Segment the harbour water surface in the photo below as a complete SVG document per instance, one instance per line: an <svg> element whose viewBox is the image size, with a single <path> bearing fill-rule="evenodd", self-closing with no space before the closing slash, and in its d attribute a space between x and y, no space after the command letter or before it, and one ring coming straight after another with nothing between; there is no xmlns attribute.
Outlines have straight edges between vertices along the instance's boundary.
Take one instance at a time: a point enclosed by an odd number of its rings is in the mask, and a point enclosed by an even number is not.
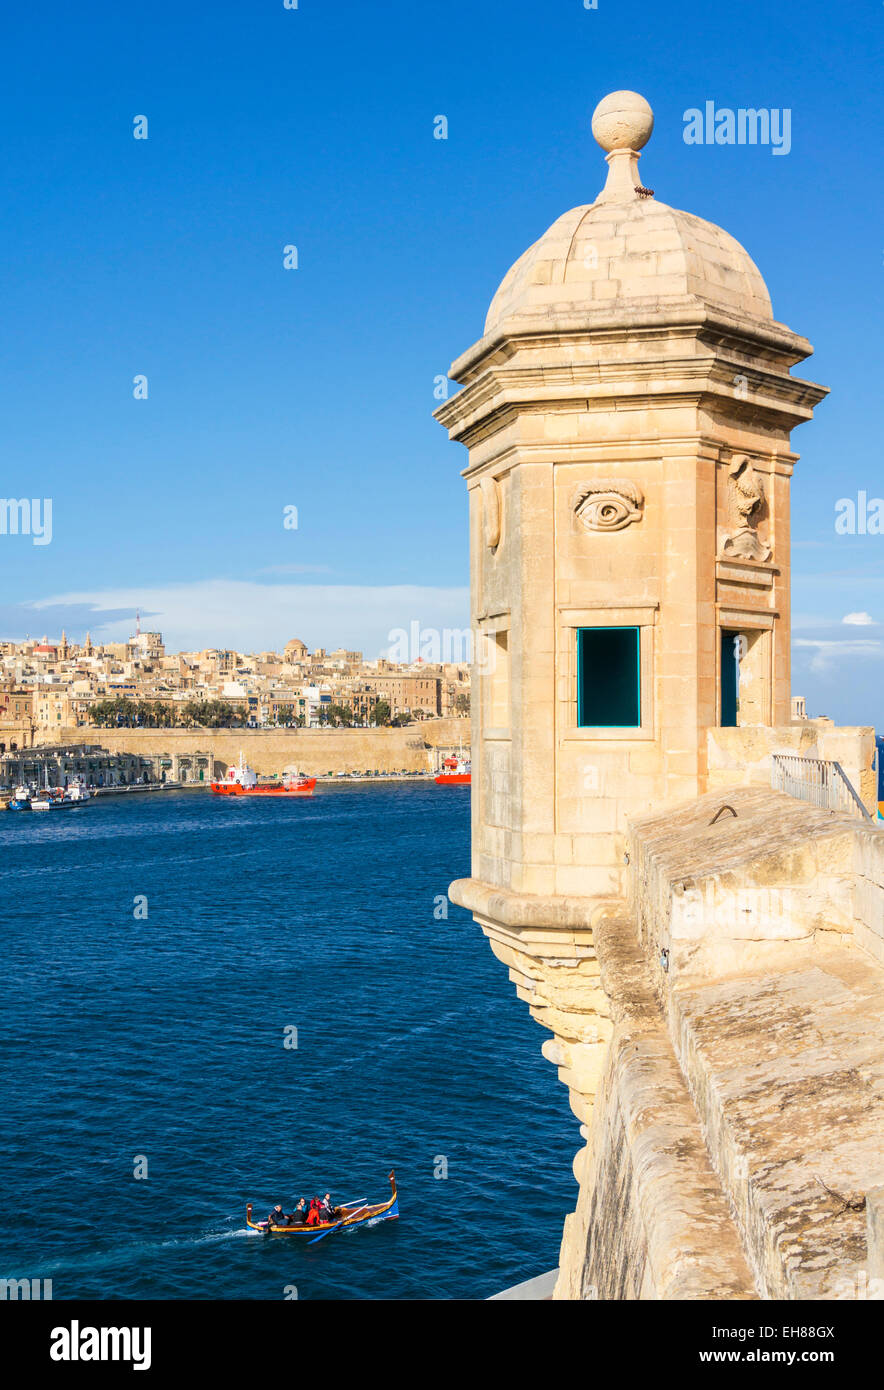
<svg viewBox="0 0 884 1390"><path fill-rule="evenodd" d="M563 1218L577 1197L570 1164L580 1142L565 1090L538 1051L544 1038L468 914L444 903L448 881L469 871L469 789L391 783L320 787L311 800L266 804L188 792L108 798L68 812L0 815L0 889L3 905L3 970L0 979L0 1193L0 1278L52 1278L54 1298L284 1299L349 1298L481 1298L556 1265ZM399 1175L401 1220L326 1238L308 1249L305 1241L248 1234L243 1218L247 1199L262 1218L272 1205L330 1189L335 1197L383 1199L391 1165ZM147 1180L132 1175L147 1160Z"/></svg>

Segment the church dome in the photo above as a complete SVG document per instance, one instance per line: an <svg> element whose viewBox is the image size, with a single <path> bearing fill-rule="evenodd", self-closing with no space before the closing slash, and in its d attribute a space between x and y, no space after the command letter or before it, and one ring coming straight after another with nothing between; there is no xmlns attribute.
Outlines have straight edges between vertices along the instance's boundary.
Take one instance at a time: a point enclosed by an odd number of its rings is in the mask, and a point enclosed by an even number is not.
<svg viewBox="0 0 884 1390"><path fill-rule="evenodd" d="M636 93L617 92L602 100L593 116L593 134L607 152L609 170L606 185L594 202L565 212L513 265L495 295L486 318L485 335L503 331L526 332L585 327L620 320L634 323L669 311L709 309L727 317L773 322L771 301L761 274L747 252L728 232L701 218L659 202L649 189L642 188L638 170L639 152L653 129L653 115L646 101Z"/></svg>

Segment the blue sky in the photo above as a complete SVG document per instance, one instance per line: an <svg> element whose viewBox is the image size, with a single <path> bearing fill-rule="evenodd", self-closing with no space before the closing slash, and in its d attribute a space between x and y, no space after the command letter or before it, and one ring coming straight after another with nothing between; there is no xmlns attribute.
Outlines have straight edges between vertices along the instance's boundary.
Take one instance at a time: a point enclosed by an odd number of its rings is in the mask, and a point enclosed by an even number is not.
<svg viewBox="0 0 884 1390"><path fill-rule="evenodd" d="M797 371L833 388L813 423L792 435L801 457L793 484L795 690L839 722L884 722L884 537L835 534L836 500L884 494L880 450L882 233L878 148L882 5L649 3L645 0L566 0L417 4L266 0L71 6L53 1L4 14L0 127L0 412L4 495L53 497L53 544L0 537L0 634L122 635L138 603L174 645L280 646L288 637L379 651L390 628L466 624L467 540L463 452L432 419L434 378L481 333L487 303L510 264L563 210L596 196L606 170L588 127L597 100L621 86L640 90L654 106L657 126L640 168L660 199L723 225L747 247L769 284L776 317L812 339L817 353ZM785 157L763 147L685 145L683 111L704 104L792 109L792 151ZM148 116L149 140L133 140L133 117ZM298 245L299 269L283 269L284 245ZM133 400L133 376L148 376L148 400ZM435 115L448 116L449 140L433 140ZM298 507L298 530L283 529L284 506Z"/></svg>

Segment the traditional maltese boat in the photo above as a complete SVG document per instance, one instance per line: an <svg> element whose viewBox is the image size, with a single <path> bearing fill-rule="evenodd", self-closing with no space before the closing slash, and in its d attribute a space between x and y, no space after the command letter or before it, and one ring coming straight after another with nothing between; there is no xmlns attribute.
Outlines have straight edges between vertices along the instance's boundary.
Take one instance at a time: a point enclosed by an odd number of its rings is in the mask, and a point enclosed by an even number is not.
<svg viewBox="0 0 884 1390"><path fill-rule="evenodd" d="M257 773L245 762L241 751L238 763L228 768L222 780L210 782L210 790L216 794L232 796L280 797L287 798L312 795L316 782L316 778L309 778L296 773L286 773L281 781L267 782L259 782Z"/></svg>
<svg viewBox="0 0 884 1390"><path fill-rule="evenodd" d="M248 1228L267 1234L292 1235L317 1239L327 1234L380 1219L384 1220L395 1219L399 1217L398 1198L395 1172L391 1170L389 1177L391 1188L391 1197L382 1203L371 1204L353 1202L340 1204L337 1209L339 1214L334 1221L314 1225L298 1224L276 1224L268 1221L254 1222L252 1218L253 1204L248 1202L246 1209L246 1223Z"/></svg>
<svg viewBox="0 0 884 1390"><path fill-rule="evenodd" d="M442 769L435 777L436 784L441 785L471 784L471 762L461 757L448 757L443 761Z"/></svg>

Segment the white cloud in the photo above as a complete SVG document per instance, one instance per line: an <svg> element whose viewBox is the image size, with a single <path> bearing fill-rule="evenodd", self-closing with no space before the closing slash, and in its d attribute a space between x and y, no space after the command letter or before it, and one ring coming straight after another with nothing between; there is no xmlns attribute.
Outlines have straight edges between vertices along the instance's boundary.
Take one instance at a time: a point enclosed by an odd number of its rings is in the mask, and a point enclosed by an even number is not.
<svg viewBox="0 0 884 1390"><path fill-rule="evenodd" d="M78 591L51 596L28 605L34 609L83 605L99 610L142 610L143 626L162 632L168 650L189 650L222 645L243 651L278 650L293 636L304 640L310 648L344 646L362 650L372 660L389 645L389 633L396 628L409 628L413 620L430 629L465 628L469 625L469 597L467 588L437 588L414 585L374 586L265 583L216 579L151 587ZM120 641L132 634L132 618L115 618L103 623L98 616L92 633L106 641Z"/></svg>
<svg viewBox="0 0 884 1390"><path fill-rule="evenodd" d="M851 626L875 626L875 620L866 612L848 612L842 619L843 624Z"/></svg>
<svg viewBox="0 0 884 1390"><path fill-rule="evenodd" d="M878 639L849 639L841 640L793 638L793 648L797 650L803 649L814 652L809 664L810 671L820 675L829 674L838 669L843 671L843 663L846 659L855 658L862 660L879 660L884 658L884 642Z"/></svg>
<svg viewBox="0 0 884 1390"><path fill-rule="evenodd" d="M325 565L299 564L280 564L272 566L267 566L255 572L259 575L286 575L309 574L329 574L333 573L332 567Z"/></svg>

